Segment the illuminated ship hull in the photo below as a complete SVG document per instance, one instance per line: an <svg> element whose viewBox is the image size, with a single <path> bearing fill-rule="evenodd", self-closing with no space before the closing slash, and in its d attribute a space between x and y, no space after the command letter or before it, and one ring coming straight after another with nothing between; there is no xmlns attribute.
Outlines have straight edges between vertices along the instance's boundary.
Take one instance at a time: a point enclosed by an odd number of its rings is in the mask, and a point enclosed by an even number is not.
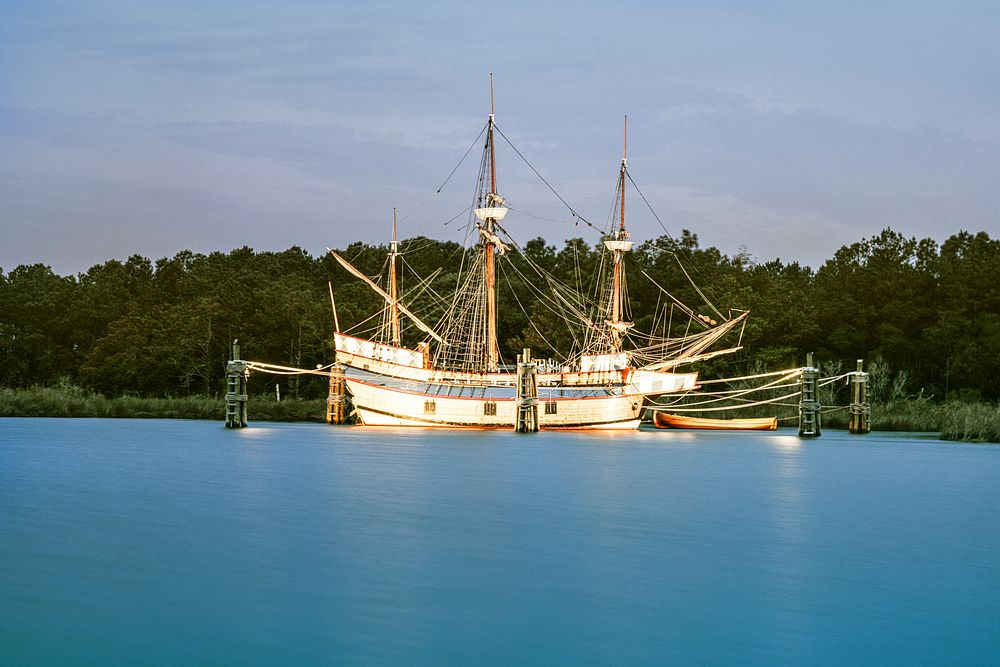
<svg viewBox="0 0 1000 667"><path fill-rule="evenodd" d="M364 425L502 429L515 427L518 402L516 373L461 373L424 367L423 354L418 351L336 334L338 363L345 368L345 380L358 421ZM651 374L626 368L580 372L538 373L537 380L538 420L540 429L600 429L633 430L638 427L645 395L637 381L648 382ZM691 390L696 386L697 374L656 373L660 393Z"/></svg>

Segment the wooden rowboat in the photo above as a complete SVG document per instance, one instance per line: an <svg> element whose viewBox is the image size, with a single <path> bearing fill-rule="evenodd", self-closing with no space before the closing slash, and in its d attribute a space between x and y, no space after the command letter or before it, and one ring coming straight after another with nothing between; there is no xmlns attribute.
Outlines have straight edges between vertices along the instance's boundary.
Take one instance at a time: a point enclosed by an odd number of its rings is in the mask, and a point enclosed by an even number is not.
<svg viewBox="0 0 1000 667"><path fill-rule="evenodd" d="M777 430L777 417L731 419L716 419L684 416L655 411L653 419L654 425L659 428L721 430Z"/></svg>

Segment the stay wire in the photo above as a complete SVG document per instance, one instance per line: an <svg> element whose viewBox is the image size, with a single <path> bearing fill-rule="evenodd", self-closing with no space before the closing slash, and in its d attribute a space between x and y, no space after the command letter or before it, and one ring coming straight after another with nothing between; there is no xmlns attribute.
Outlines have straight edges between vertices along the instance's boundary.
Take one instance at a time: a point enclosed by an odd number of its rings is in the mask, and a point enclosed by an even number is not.
<svg viewBox="0 0 1000 667"><path fill-rule="evenodd" d="M554 188L523 155L511 141L505 135L495 123L494 128L497 132L506 142L517 155L566 207L574 217L599 233L602 233L600 229L578 214L573 208Z"/></svg>
<svg viewBox="0 0 1000 667"><path fill-rule="evenodd" d="M630 182L645 204L651 213L660 225L667 237L682 253L686 255L696 273L701 273L689 252L684 248L680 244L670 233L632 177L630 172L626 170L626 174ZM677 253L671 252L677 259Z"/></svg>
<svg viewBox="0 0 1000 667"><path fill-rule="evenodd" d="M441 191L457 171L476 145L488 127L484 125L480 132L465 153L458 163L438 189L437 188L436 193L440 193Z"/></svg>

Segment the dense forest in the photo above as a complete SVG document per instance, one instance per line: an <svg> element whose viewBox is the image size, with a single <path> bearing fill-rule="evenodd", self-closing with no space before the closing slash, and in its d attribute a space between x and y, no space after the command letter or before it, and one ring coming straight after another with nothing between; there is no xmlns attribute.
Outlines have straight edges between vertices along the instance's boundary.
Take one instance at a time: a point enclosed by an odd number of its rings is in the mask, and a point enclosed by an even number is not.
<svg viewBox="0 0 1000 667"><path fill-rule="evenodd" d="M333 318L327 282L332 282L340 325L345 329L368 320L376 325L380 299L327 256L314 258L297 246L282 252L257 252L245 247L227 253L198 254L186 251L153 262L136 254L126 261L110 260L76 276L60 276L42 264L22 265L0 275L0 387L76 386L112 395L163 396L224 393L224 369L233 339L239 338L244 358L305 368L331 362ZM684 231L679 240L664 236L638 245L629 257L629 292L636 328L658 327L655 316L664 299L658 283L693 308L706 308L706 298L721 309L751 310L739 353L704 363L699 369L706 375L734 376L749 370L772 370L800 366L810 350L820 361L852 367L857 357L882 366L897 398L912 394L934 399L1000 400L1000 243L985 233L958 232L940 245L929 239L919 240L889 230L843 248L816 271L797 263L757 262L745 255L726 256L714 248L701 248L695 235ZM418 237L401 242L403 292L432 324L447 308L446 298L456 283L463 249L457 244ZM527 345L539 356L553 356L567 334L530 295L515 255L498 297L502 315L499 332L506 360ZM566 241L561 249L538 238L524 245L524 256L554 275L586 285L599 263L599 251L579 237ZM355 243L339 252L371 277L383 272L389 248ZM282 386L283 391L309 398L326 393L322 380L308 379ZM275 377L250 378L253 392L273 390Z"/></svg>

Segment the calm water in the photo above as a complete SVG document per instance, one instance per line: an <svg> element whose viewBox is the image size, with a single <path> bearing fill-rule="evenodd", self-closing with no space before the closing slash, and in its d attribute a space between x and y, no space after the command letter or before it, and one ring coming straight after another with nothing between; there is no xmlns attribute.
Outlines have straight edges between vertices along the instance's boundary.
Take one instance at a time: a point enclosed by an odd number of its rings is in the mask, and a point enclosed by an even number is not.
<svg viewBox="0 0 1000 667"><path fill-rule="evenodd" d="M915 435L850 436L832 431L812 442L788 434L697 434L650 432L613 435L438 432L256 423L244 431L227 431L218 423L190 421L0 419L0 662L7 663L511 663L813 662L854 663L998 663L1000 655L1000 446L951 444Z"/></svg>

